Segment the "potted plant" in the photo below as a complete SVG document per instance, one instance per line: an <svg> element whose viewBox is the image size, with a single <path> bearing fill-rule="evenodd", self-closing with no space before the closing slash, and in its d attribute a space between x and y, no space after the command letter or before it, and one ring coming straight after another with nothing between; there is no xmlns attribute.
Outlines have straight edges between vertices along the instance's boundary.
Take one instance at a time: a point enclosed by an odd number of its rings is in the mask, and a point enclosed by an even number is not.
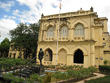
<svg viewBox="0 0 110 83"><path fill-rule="evenodd" d="M108 61L106 60L104 60L104 65L107 65Z"/></svg>

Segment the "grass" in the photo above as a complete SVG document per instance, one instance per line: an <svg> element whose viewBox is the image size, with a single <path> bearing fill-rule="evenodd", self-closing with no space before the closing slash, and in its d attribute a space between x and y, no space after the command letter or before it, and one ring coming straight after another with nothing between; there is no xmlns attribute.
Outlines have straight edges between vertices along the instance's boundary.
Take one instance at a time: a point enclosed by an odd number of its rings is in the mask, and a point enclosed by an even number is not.
<svg viewBox="0 0 110 83"><path fill-rule="evenodd" d="M110 75L106 75L108 76L98 78L96 79L92 79L86 82L87 83L110 83Z"/></svg>

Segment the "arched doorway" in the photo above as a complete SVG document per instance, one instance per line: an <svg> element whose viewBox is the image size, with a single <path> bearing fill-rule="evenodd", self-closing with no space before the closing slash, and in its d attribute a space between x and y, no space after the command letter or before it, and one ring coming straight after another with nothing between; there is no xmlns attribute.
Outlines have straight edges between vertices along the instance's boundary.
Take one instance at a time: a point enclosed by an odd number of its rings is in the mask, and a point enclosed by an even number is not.
<svg viewBox="0 0 110 83"><path fill-rule="evenodd" d="M45 52L44 59L46 61L52 61L53 54L52 50L48 48Z"/></svg>
<svg viewBox="0 0 110 83"><path fill-rule="evenodd" d="M74 63L81 63L81 65L84 61L84 57L83 52L79 49L75 51L77 52L74 53Z"/></svg>

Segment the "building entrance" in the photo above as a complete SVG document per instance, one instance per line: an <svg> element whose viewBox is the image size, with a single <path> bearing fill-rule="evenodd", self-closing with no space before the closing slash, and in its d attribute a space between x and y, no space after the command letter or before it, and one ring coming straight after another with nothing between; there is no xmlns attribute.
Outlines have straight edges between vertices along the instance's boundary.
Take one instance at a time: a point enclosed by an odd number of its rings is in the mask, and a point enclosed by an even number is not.
<svg viewBox="0 0 110 83"><path fill-rule="evenodd" d="M84 59L83 52L79 49L75 51L77 52L74 53L74 63L83 63Z"/></svg>
<svg viewBox="0 0 110 83"><path fill-rule="evenodd" d="M45 52L44 59L46 61L52 61L52 59L53 53L51 49L47 49Z"/></svg>

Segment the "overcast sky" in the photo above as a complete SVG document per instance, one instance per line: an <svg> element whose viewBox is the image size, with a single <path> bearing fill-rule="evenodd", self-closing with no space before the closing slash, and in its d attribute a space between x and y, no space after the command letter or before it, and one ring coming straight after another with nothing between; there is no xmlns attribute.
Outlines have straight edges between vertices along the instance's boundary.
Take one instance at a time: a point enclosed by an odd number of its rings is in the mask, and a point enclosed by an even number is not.
<svg viewBox="0 0 110 83"><path fill-rule="evenodd" d="M59 12L59 7L60 1L61 1L61 13L77 11L78 10L81 8L84 10L90 10L91 5L94 9L94 12L97 12L99 18L100 17L107 17L108 19L108 30L110 33L110 20L109 22L110 18L110 0L6 0L0 0L0 31L1 33L0 42L5 38L7 37L8 38L11 40L9 33L9 30L13 30L11 29L16 28L17 24L22 23L20 22L27 23L34 23L38 22L38 21L41 17L42 12L45 15L58 14Z"/></svg>

